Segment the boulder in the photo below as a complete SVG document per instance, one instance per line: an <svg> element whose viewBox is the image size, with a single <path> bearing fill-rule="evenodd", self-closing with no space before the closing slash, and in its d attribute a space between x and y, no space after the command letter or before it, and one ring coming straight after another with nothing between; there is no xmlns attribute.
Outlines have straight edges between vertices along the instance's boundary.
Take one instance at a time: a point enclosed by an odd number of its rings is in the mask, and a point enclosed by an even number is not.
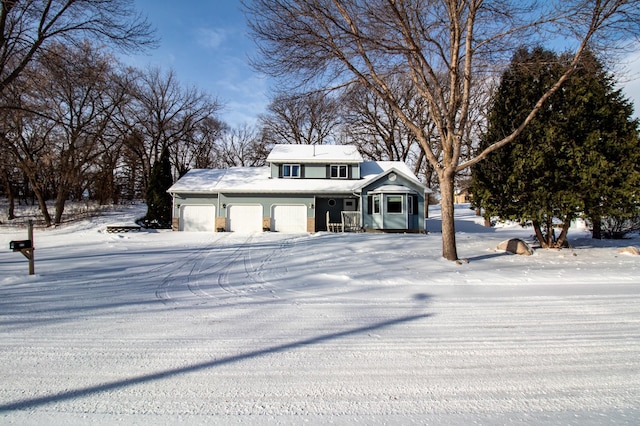
<svg viewBox="0 0 640 426"><path fill-rule="evenodd" d="M511 253L520 255L524 255L528 256L534 253L533 249L524 241L520 239L510 239L500 243L497 247L498 250L502 250Z"/></svg>
<svg viewBox="0 0 640 426"><path fill-rule="evenodd" d="M639 255L640 255L640 249L637 247L633 246L629 246L618 249L617 253L618 252L620 254Z"/></svg>

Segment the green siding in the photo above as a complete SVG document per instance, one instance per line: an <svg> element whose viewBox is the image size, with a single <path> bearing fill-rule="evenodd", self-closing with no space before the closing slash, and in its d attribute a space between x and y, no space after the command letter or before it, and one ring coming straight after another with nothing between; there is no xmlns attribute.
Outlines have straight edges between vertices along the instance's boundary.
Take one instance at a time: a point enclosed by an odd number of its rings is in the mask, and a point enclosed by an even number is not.
<svg viewBox="0 0 640 426"><path fill-rule="evenodd" d="M211 195L193 195L178 194L174 197L173 210L173 217L179 217L180 212L179 211L180 206L185 205L215 205L217 210L218 205L217 194Z"/></svg>
<svg viewBox="0 0 640 426"><path fill-rule="evenodd" d="M315 203L315 196L277 195L272 196L260 194L240 194L234 195L220 194L204 195L178 194L175 196L173 217L178 217L179 213L177 205L198 204L212 204L216 206L216 213L217 217L227 217L227 210L225 206L236 204L262 205L263 209L263 217L271 217L272 207L275 205L307 205L307 217L314 218L314 209L310 207Z"/></svg>

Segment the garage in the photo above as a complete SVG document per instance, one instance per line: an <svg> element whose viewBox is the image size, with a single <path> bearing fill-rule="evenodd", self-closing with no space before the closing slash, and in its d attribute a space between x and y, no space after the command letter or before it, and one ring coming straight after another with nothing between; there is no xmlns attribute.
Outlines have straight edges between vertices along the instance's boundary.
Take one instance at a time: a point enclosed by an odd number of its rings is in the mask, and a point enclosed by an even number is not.
<svg viewBox="0 0 640 426"><path fill-rule="evenodd" d="M181 205L180 228L181 231L196 231L215 232L215 205Z"/></svg>
<svg viewBox="0 0 640 426"><path fill-rule="evenodd" d="M307 209L306 205L275 205L272 210L272 230L277 232L288 233L307 233Z"/></svg>
<svg viewBox="0 0 640 426"><path fill-rule="evenodd" d="M261 205L231 205L227 207L227 220L228 218L227 230L235 232L246 233L263 232L263 227L262 223L263 219L263 210Z"/></svg>

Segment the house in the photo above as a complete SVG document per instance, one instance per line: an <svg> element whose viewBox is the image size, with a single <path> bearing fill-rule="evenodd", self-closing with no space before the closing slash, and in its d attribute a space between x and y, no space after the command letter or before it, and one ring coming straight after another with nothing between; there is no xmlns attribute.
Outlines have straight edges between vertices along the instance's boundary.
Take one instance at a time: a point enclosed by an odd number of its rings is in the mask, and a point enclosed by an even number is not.
<svg viewBox="0 0 640 426"><path fill-rule="evenodd" d="M464 188L460 189L457 189L454 194L454 202L455 204L459 204L470 203L472 200L472 194L469 188Z"/></svg>
<svg viewBox="0 0 640 426"><path fill-rule="evenodd" d="M425 194L432 192L423 185L403 162L389 161L364 161L354 145L288 145L282 144L274 147L267 159L267 167L235 167L227 169L195 169L185 174L167 191L173 196L173 229L181 231L215 231L305 233L305 232L362 230L424 232Z"/></svg>

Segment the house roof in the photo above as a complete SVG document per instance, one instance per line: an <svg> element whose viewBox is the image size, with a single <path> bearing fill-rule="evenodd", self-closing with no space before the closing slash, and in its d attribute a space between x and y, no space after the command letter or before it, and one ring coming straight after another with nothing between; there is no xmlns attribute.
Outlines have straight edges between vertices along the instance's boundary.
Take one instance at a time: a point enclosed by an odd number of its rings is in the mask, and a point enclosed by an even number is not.
<svg viewBox="0 0 640 426"><path fill-rule="evenodd" d="M361 179L354 180L338 179L299 179L271 178L271 172L269 167L235 167L227 169L195 169L190 171L177 181L167 192L173 193L196 194L229 193L244 193L248 194L265 193L298 193L329 194L357 192L370 183L383 175L394 171L405 176L427 192L431 192L420 183L407 166L402 162L362 162L361 167Z"/></svg>
<svg viewBox="0 0 640 426"><path fill-rule="evenodd" d="M285 144L276 144L271 151L267 158L267 162L272 163L294 162L307 163L359 163L364 160L354 145L307 145Z"/></svg>

